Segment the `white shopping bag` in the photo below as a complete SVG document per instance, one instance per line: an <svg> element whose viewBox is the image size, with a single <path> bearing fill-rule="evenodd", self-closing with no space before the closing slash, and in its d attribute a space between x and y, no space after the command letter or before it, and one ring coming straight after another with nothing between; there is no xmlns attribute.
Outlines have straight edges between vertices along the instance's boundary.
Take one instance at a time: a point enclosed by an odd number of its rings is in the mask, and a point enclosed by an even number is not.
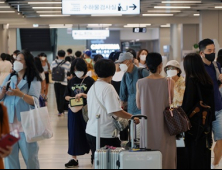
<svg viewBox="0 0 222 170"><path fill-rule="evenodd" d="M43 107L41 108L37 106L36 101L35 103L35 109L25 112L21 112L21 121L24 132L26 137L26 141L29 143L31 143L39 141L46 139L49 139L53 137L53 133L50 121L50 119L47 107Z"/></svg>

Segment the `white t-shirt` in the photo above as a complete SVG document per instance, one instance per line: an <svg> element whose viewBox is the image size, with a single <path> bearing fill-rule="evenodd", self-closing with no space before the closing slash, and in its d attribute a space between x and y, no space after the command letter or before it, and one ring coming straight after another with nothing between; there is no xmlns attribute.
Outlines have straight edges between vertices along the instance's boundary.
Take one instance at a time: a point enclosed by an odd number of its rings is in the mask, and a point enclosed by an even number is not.
<svg viewBox="0 0 222 170"><path fill-rule="evenodd" d="M120 72L116 72L115 75L114 75L112 80L116 82L121 82L125 73L121 71Z"/></svg>
<svg viewBox="0 0 222 170"><path fill-rule="evenodd" d="M88 111L89 120L87 124L86 133L92 136L96 137L97 133L97 122L96 115L100 114L100 134L101 138L112 138L113 132L115 129L113 122L112 116L114 112L117 112L122 110L121 106L121 102L119 97L116 91L112 85L100 80L99 80L95 83L96 89L96 94L98 98L101 103L106 109L108 111L104 111L104 110L97 101L95 97L95 94L94 85L92 86L87 95Z"/></svg>

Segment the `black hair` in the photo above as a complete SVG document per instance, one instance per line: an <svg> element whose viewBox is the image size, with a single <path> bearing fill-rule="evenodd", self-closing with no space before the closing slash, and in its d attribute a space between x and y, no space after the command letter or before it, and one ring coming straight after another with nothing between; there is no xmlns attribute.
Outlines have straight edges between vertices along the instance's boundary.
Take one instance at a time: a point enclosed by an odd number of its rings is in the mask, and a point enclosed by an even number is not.
<svg viewBox="0 0 222 170"><path fill-rule="evenodd" d="M200 55L195 53L190 53L192 54L188 54L184 59L184 67L186 74L186 85L187 83L189 78L192 77L197 79L198 81L199 82L204 85L209 84L213 85L212 79L211 78L207 72L202 61L202 59Z"/></svg>
<svg viewBox="0 0 222 170"><path fill-rule="evenodd" d="M17 50L12 53L17 55L16 56L20 53L20 52L21 51Z"/></svg>
<svg viewBox="0 0 222 170"><path fill-rule="evenodd" d="M68 49L67 52L71 54L73 53L73 50L72 49Z"/></svg>
<svg viewBox="0 0 222 170"><path fill-rule="evenodd" d="M122 52L112 52L109 57L109 59L113 61L113 62L117 62L115 61L119 60L119 57Z"/></svg>
<svg viewBox="0 0 222 170"><path fill-rule="evenodd" d="M133 49L129 49L125 52L130 52L133 56L135 60L137 57L136 51Z"/></svg>
<svg viewBox="0 0 222 170"><path fill-rule="evenodd" d="M113 61L112 60L102 59L98 61L95 65L95 72L98 76L100 78L107 78L111 76L115 76L114 75L116 71L116 67Z"/></svg>
<svg viewBox="0 0 222 170"><path fill-rule="evenodd" d="M148 52L146 53L149 54L149 51L146 49L141 49L138 54L137 57L137 59L140 63L140 56L143 51L144 51Z"/></svg>
<svg viewBox="0 0 222 170"><path fill-rule="evenodd" d="M78 58L80 58L82 54L82 52L80 51L76 51L75 56Z"/></svg>
<svg viewBox="0 0 222 170"><path fill-rule="evenodd" d="M210 39L205 39L199 42L199 47L200 51L202 51L203 52L209 44L210 45L214 44L214 42Z"/></svg>
<svg viewBox="0 0 222 170"><path fill-rule="evenodd" d="M6 54L6 59L4 60L10 61L8 62L14 63L14 60L13 55Z"/></svg>
<svg viewBox="0 0 222 170"><path fill-rule="evenodd" d="M65 59L65 61L71 62L71 57L67 56Z"/></svg>
<svg viewBox="0 0 222 170"><path fill-rule="evenodd" d="M75 73L75 69L79 71L83 71L84 73L83 77L84 76L87 74L88 70L87 69L87 65L86 63L83 59L79 58L78 58L76 59L72 62L70 73L74 76L76 76Z"/></svg>
<svg viewBox="0 0 222 170"><path fill-rule="evenodd" d="M58 56L61 57L65 57L66 54L64 50L60 50L59 52L58 50Z"/></svg>
<svg viewBox="0 0 222 170"><path fill-rule="evenodd" d="M158 53L149 53L146 59L146 63L151 73L156 73L157 71L158 66L162 63L162 56Z"/></svg>
<svg viewBox="0 0 222 170"><path fill-rule="evenodd" d="M27 51L28 50L23 50L22 52L18 54L18 55L22 54L24 57L25 62L27 67L24 75L23 80L27 75L28 86L30 89L32 81L33 81L36 77L37 81L42 81L42 78L41 78L39 73L36 67L34 62L34 58L32 54L31 54L29 50Z"/></svg>
<svg viewBox="0 0 222 170"><path fill-rule="evenodd" d="M37 69L39 72L39 73L43 73L44 71L44 69L43 69L41 61L39 57L35 57L34 60L35 65Z"/></svg>
<svg viewBox="0 0 222 170"><path fill-rule="evenodd" d="M220 51L219 49L218 55L217 62L220 63L220 64L222 68L222 48Z"/></svg>
<svg viewBox="0 0 222 170"><path fill-rule="evenodd" d="M3 61L5 61L7 56L5 53L2 53L0 57Z"/></svg>
<svg viewBox="0 0 222 170"><path fill-rule="evenodd" d="M98 54L94 56L94 61L95 63L101 59L105 58L100 54Z"/></svg>

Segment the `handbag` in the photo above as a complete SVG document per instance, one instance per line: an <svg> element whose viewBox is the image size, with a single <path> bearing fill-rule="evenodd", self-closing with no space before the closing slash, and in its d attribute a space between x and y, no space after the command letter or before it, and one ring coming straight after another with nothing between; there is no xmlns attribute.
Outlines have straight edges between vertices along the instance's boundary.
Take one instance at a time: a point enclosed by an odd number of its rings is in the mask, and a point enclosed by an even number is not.
<svg viewBox="0 0 222 170"><path fill-rule="evenodd" d="M115 118L113 115L112 117L114 126L116 129L117 130L120 132L121 132L128 127L128 121L127 119L119 118ZM97 101L103 110L107 113L107 111L105 107L103 105L99 100L96 94L96 92L95 83L94 86L93 84L94 88L95 97Z"/></svg>
<svg viewBox="0 0 222 170"><path fill-rule="evenodd" d="M75 113L80 112L78 111L82 110L82 114L83 118L85 121L87 123L89 119L88 114L88 108L86 104L84 107L84 101L82 97L79 102L75 100L75 98L72 99L70 99L69 107L72 112ZM83 83L86 77L85 77L81 83L80 85L81 87Z"/></svg>
<svg viewBox="0 0 222 170"><path fill-rule="evenodd" d="M168 129L171 136L175 136L182 133L186 132L191 129L191 124L189 119L185 112L184 111L181 107L176 108L172 108L171 106L172 102L171 93L171 80L168 80L168 84L169 100L169 105L170 107L165 109L164 113L165 121L166 124Z"/></svg>
<svg viewBox="0 0 222 170"><path fill-rule="evenodd" d="M37 142L45 139L49 139L53 137L53 132L50 121L50 118L47 107L41 107L43 108L38 107L36 102L34 98L35 109L31 110L31 107L30 110L25 112L21 112L21 123L26 137L26 141L29 143Z"/></svg>
<svg viewBox="0 0 222 170"><path fill-rule="evenodd" d="M188 132L188 134L192 136L195 140L197 140L206 135L206 145L209 149L212 147L213 143L212 137L210 131L211 133L212 127L211 129L212 124L212 120L211 115L212 115L211 111L211 107L207 105L203 102L203 100L200 88L197 83L196 83L198 94L200 101L197 103L192 111L189 115L190 120L192 125L192 127Z"/></svg>

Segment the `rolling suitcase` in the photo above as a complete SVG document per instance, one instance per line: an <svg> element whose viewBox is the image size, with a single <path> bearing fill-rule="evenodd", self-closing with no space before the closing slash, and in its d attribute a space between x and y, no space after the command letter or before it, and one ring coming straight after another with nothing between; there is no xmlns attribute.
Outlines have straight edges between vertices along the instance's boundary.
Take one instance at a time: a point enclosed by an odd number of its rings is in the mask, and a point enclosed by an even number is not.
<svg viewBox="0 0 222 170"><path fill-rule="evenodd" d="M157 151L153 151L146 149L142 149L136 150L132 149L129 151L122 151L119 153L119 157L117 162L118 168L119 169L162 169L162 156L161 152ZM134 135L135 133L134 118L136 117L141 119L144 118L145 120L144 125L145 123L145 130L147 130L147 117L142 115L138 115L131 118L131 136L136 136ZM145 137L145 143L147 144L148 139L147 138L147 133L145 132L146 133L142 135ZM135 139L131 138L131 146L133 149L134 145L134 140Z"/></svg>
<svg viewBox="0 0 222 170"><path fill-rule="evenodd" d="M94 163L95 169L118 169L117 163L118 159L119 153L125 150L124 148L117 148L106 146L102 148L100 148L100 127L99 129L100 121L100 115L97 115L97 128L96 145L96 150L94 160L95 158Z"/></svg>

